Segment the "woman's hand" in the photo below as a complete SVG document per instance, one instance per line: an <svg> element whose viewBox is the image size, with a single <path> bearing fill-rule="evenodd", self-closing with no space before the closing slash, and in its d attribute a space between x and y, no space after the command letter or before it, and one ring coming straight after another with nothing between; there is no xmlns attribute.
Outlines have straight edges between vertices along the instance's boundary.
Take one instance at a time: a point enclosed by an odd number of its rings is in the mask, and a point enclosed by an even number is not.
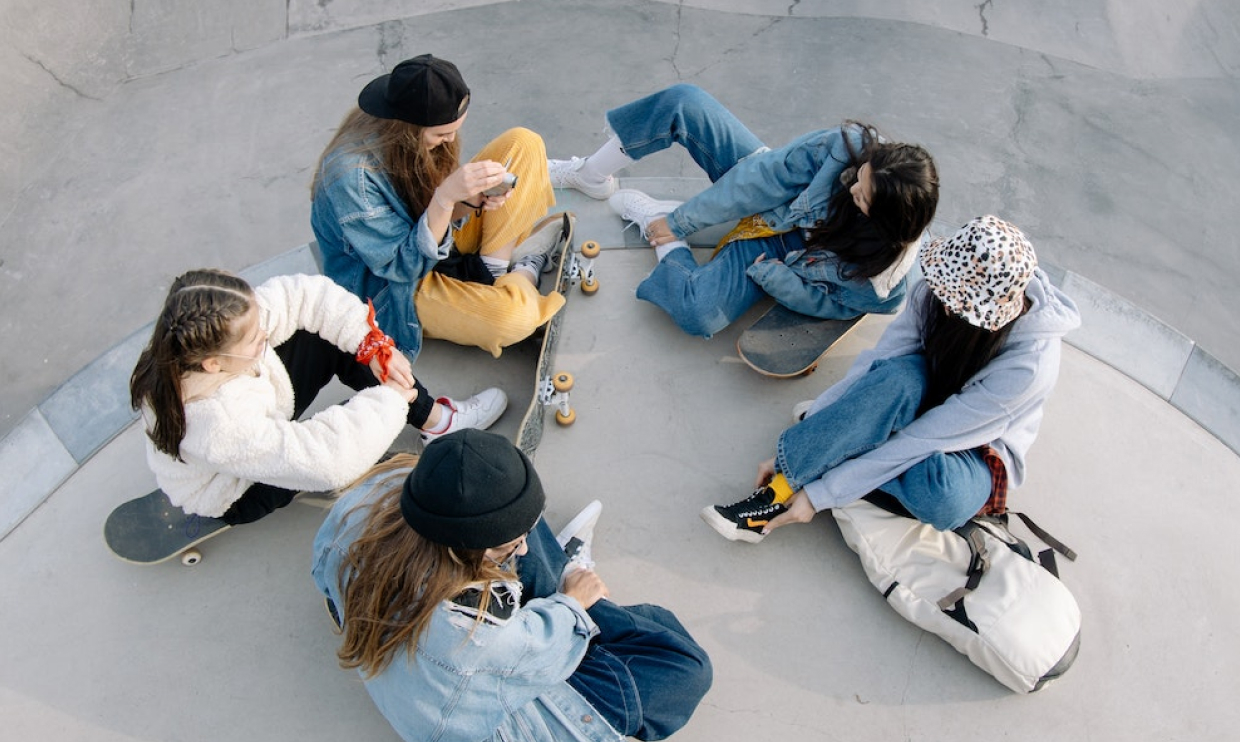
<svg viewBox="0 0 1240 742"><path fill-rule="evenodd" d="M561 592L577 600L583 607L587 609L600 599L609 596L608 588L599 576L591 569L582 568L572 572L565 577Z"/></svg>
<svg viewBox="0 0 1240 742"><path fill-rule="evenodd" d="M468 201L473 203L498 197L479 197L483 191L501 184L506 170L500 163L487 160L482 161L466 163L452 173L436 188L435 199L444 203L452 203Z"/></svg>
<svg viewBox="0 0 1240 742"><path fill-rule="evenodd" d="M396 381L403 389L413 389L415 380L409 360L403 353L393 348L388 364L387 372L389 381ZM369 362L369 367L376 378L382 378L383 367L380 360L377 356Z"/></svg>
<svg viewBox="0 0 1240 742"><path fill-rule="evenodd" d="M761 462L758 466L757 474L754 485L755 489L767 485L775 475L775 458L774 457Z"/></svg>
<svg viewBox="0 0 1240 742"><path fill-rule="evenodd" d="M512 191L510 190L498 196L481 196L482 200L482 209L485 211L493 211L501 209L505 204L509 197Z"/></svg>
<svg viewBox="0 0 1240 742"><path fill-rule="evenodd" d="M816 511L804 490L799 490L785 503L786 511L768 522L761 532L765 535L776 529L792 523L806 523L814 518Z"/></svg>
<svg viewBox="0 0 1240 742"><path fill-rule="evenodd" d="M403 382L397 380L394 376L389 376L388 380L382 385L392 389L402 396L406 403L412 403L418 396L419 392L411 383L407 385Z"/></svg>
<svg viewBox="0 0 1240 742"><path fill-rule="evenodd" d="M654 247L673 241L677 239L670 230L666 217L660 217L649 222L646 228L646 236L651 246Z"/></svg>

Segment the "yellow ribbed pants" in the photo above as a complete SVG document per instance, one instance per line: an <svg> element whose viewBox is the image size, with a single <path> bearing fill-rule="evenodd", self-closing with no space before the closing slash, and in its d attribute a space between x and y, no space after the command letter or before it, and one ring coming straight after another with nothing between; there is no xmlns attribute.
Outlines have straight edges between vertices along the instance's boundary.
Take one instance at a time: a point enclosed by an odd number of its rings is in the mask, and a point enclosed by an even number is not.
<svg viewBox="0 0 1240 742"><path fill-rule="evenodd" d="M503 348L527 337L552 317L565 303L563 296L554 291L544 296L524 277L511 273L499 277L493 285L464 282L433 272L423 278L414 297L417 312L425 337L444 339L457 344L480 347L499 357ZM508 170L519 178L503 208L471 218L453 237L459 252L487 255L501 246L526 239L533 225L546 214L555 201L547 170L545 145L539 135L525 128L514 128L502 134L483 148L473 160L492 160L502 164L511 160Z"/></svg>

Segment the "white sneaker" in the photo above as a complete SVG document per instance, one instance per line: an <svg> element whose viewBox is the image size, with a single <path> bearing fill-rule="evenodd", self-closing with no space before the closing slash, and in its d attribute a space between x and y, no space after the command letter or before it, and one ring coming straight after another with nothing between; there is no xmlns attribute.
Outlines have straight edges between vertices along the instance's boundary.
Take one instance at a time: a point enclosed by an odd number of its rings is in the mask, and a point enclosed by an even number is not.
<svg viewBox="0 0 1240 742"><path fill-rule="evenodd" d="M565 573L581 568L590 569L594 567L591 550L594 528L601 514L602 506L600 501L594 499L563 528L556 537L557 542L569 558L569 563L565 569Z"/></svg>
<svg viewBox="0 0 1240 742"><path fill-rule="evenodd" d="M512 269L516 269L519 264L527 264L535 274L549 271L554 267L553 254L558 246L571 237L576 215L571 212L562 212L548 216L541 220L533 227L529 236L515 247L510 262Z"/></svg>
<svg viewBox="0 0 1240 742"><path fill-rule="evenodd" d="M812 399L808 400L804 400L795 404L792 413L793 422L798 423L802 421L816 400Z"/></svg>
<svg viewBox="0 0 1240 742"><path fill-rule="evenodd" d="M508 400L505 393L500 388L489 388L465 400L456 401L446 397L439 397L436 401L445 407L445 412L449 417L447 426L440 430L433 432L422 430L421 435L423 443L428 444L443 436L456 431L470 428L483 430L491 426L502 414L506 408Z"/></svg>
<svg viewBox="0 0 1240 742"><path fill-rule="evenodd" d="M609 175L600 181L589 180L579 172L586 161L584 158L573 157L569 160L548 159L548 168L550 179L553 188L573 188L592 198L599 200L607 198L617 191L617 184L615 178Z"/></svg>
<svg viewBox="0 0 1240 742"><path fill-rule="evenodd" d="M646 229L650 222L658 218L667 216L684 202L678 201L659 201L638 190L630 189L621 189L609 198L609 203L613 211L621 216L625 220L632 222L638 226L643 238L647 238Z"/></svg>

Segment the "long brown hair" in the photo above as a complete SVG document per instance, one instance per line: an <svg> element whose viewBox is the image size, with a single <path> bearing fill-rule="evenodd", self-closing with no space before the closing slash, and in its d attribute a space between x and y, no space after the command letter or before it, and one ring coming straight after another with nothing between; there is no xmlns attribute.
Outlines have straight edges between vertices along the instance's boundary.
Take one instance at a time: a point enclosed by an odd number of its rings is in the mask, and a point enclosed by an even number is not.
<svg viewBox="0 0 1240 742"><path fill-rule="evenodd" d="M181 381L189 371L202 371L201 361L220 352L238 340L239 325L234 321L248 313L255 301L253 290L245 280L224 271L199 268L179 276L172 284L147 346L141 353L130 379L131 406L137 411L148 405L155 418L148 435L158 450L180 460L179 446L187 432Z"/></svg>
<svg viewBox="0 0 1240 742"><path fill-rule="evenodd" d="M459 165L460 134L452 141L444 142L432 149L427 149L423 136L424 127L398 120L374 117L355 107L346 116L321 157L312 188L312 198L321 185L325 162L337 149L371 156L378 163L379 169L388 179L414 218L418 218L429 204L435 190Z"/></svg>
<svg viewBox="0 0 1240 742"><path fill-rule="evenodd" d="M834 252L841 260L841 276L847 280L877 276L899 259L906 245L916 240L930 223L935 213L939 196L939 181L936 167L930 154L918 145L882 142L872 126L849 120L842 126L846 130L861 130L861 147L857 150L846 136L843 140L850 157L842 185L829 200L827 220L811 229L807 247ZM848 188L856 181L857 170L865 163L870 164L872 189L868 217L856 205Z"/></svg>
<svg viewBox="0 0 1240 742"><path fill-rule="evenodd" d="M342 668L359 668L369 678L384 670L403 646L413 657L418 639L427 628L438 604L456 596L472 584L485 583L478 615L486 613L491 581L517 580L516 574L485 559L485 549L454 549L424 539L406 523L398 506L405 479L418 458L403 453L374 467L362 480L386 472L392 473L375 486L386 488L371 505L362 534L350 545L337 577L343 587L343 642L337 654Z"/></svg>

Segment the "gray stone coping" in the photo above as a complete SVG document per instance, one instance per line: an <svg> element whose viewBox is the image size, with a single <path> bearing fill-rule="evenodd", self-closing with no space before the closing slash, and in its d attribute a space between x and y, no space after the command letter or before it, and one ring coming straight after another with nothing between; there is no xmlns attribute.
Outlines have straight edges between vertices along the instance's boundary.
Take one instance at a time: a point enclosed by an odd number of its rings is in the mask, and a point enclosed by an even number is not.
<svg viewBox="0 0 1240 742"><path fill-rule="evenodd" d="M1127 375L1163 399L1240 454L1240 379L1235 372L1180 332L1083 276L1051 266L1043 266L1056 284L1076 301L1082 316L1082 327L1068 336L1066 342ZM149 323L77 373L34 409L0 441L0 540L13 530L83 464L137 418L128 401L128 378L151 330ZM254 285L274 275L320 272L316 245L306 244L241 272ZM579 211L578 235L612 234L615 230L614 216L600 221L596 204L578 203L577 193L562 194L558 208ZM646 188L658 198L687 197L693 187L669 182L683 179L634 179L623 185ZM611 248L640 246L640 237L630 229ZM692 242L713 244L714 233Z"/></svg>

